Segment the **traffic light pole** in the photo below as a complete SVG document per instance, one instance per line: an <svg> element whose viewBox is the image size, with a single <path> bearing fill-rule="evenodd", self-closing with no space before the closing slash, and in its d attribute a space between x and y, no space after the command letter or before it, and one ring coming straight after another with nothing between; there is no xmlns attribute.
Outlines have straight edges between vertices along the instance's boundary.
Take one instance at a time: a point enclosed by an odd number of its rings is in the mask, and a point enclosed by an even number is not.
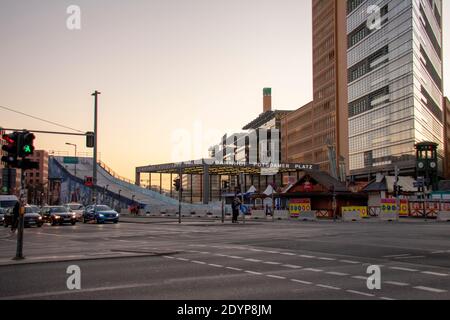
<svg viewBox="0 0 450 320"><path fill-rule="evenodd" d="M23 247L24 225L24 212L25 208L23 206L23 199L25 192L25 182L24 184L25 176L25 170L21 170L21 195L19 201L20 207L19 211L18 232L17 240L16 255L13 260L22 260L26 257L23 256Z"/></svg>
<svg viewBox="0 0 450 320"><path fill-rule="evenodd" d="M179 224L181 224L181 210L182 194L182 170L180 167L179 174L180 183L179 192L179 208L178 212L179 216Z"/></svg>
<svg viewBox="0 0 450 320"><path fill-rule="evenodd" d="M94 96L94 142L93 163L93 188L92 193L95 200L95 204L97 204L97 194L96 190L97 182L97 161L98 139L97 141L98 133L98 95L102 93L96 91L91 95Z"/></svg>

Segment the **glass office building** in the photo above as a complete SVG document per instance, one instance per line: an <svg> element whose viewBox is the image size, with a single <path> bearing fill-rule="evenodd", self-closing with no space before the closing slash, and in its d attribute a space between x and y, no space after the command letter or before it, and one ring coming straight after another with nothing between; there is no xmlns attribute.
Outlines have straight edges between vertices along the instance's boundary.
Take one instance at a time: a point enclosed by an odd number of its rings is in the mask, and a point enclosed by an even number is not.
<svg viewBox="0 0 450 320"><path fill-rule="evenodd" d="M415 162L414 144L418 142L431 141L439 144L440 169L442 173L444 152L444 116L442 90L443 73L442 60L442 0L347 0L347 31L348 49L347 53L348 71L349 157L350 174L364 176L391 169L397 164L405 174L414 174Z"/></svg>

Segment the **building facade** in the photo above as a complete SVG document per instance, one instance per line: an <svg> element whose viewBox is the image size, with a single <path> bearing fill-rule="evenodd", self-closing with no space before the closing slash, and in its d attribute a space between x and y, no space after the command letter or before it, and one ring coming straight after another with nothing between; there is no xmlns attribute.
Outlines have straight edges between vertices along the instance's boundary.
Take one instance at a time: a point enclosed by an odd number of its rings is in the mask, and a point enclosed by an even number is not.
<svg viewBox="0 0 450 320"><path fill-rule="evenodd" d="M377 172L393 170L395 166L399 166L403 175L415 175L415 154L414 145L419 142L430 141L439 144L439 172L443 173L444 145L444 114L442 92L442 0L347 0L348 71L349 157L350 173L354 178L373 177Z"/></svg>
<svg viewBox="0 0 450 320"><path fill-rule="evenodd" d="M43 150L37 150L28 158L32 161L39 163L39 169L27 170L25 174L25 185L28 191L28 199L30 203L37 204L41 204L47 198L48 184L48 168L49 156L47 151Z"/></svg>
<svg viewBox="0 0 450 320"><path fill-rule="evenodd" d="M444 175L445 179L450 180L450 101L448 97L445 97L444 100L443 104L444 108L444 151L445 155L444 160Z"/></svg>
<svg viewBox="0 0 450 320"><path fill-rule="evenodd" d="M329 173L336 177L344 177L348 171L348 119L347 96L347 67L346 6L346 2L341 0L312 0L313 41L313 101L286 116L283 120L282 127L282 150L283 159L287 162L309 162L320 165L320 169Z"/></svg>

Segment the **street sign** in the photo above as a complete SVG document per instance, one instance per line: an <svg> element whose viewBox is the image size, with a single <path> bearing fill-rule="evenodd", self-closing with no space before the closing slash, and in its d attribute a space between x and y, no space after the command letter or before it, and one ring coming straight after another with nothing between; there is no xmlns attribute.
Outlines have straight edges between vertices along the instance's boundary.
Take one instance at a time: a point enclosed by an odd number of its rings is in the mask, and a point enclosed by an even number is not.
<svg viewBox="0 0 450 320"><path fill-rule="evenodd" d="M63 163L66 164L78 164L79 162L78 157L64 157L63 159Z"/></svg>

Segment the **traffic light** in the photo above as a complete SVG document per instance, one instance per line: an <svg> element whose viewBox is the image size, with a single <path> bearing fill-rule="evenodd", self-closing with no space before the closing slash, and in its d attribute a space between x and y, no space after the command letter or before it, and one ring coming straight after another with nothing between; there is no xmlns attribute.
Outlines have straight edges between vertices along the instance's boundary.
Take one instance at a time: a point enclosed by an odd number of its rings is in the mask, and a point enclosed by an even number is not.
<svg viewBox="0 0 450 320"><path fill-rule="evenodd" d="M21 137L18 150L18 156L22 158L25 158L33 154L35 149L34 146L35 135L30 132L26 131L20 134Z"/></svg>
<svg viewBox="0 0 450 320"><path fill-rule="evenodd" d="M94 136L94 132L86 132L86 147L89 148L94 148L95 142Z"/></svg>
<svg viewBox="0 0 450 320"><path fill-rule="evenodd" d="M8 154L1 158L1 161L12 167L16 167L17 165L18 149L19 145L20 135L18 132L14 132L10 134L6 134L2 135L2 139L6 141L6 144L2 146L2 150L6 152Z"/></svg>
<svg viewBox="0 0 450 320"><path fill-rule="evenodd" d="M180 178L177 178L172 181L174 182L173 185L176 191L180 191L181 187L181 183Z"/></svg>
<svg viewBox="0 0 450 320"><path fill-rule="evenodd" d="M22 169L23 170L31 170L35 169L38 170L39 168L39 162L35 162L30 160L31 159L21 159L23 160L18 160L18 168Z"/></svg>

